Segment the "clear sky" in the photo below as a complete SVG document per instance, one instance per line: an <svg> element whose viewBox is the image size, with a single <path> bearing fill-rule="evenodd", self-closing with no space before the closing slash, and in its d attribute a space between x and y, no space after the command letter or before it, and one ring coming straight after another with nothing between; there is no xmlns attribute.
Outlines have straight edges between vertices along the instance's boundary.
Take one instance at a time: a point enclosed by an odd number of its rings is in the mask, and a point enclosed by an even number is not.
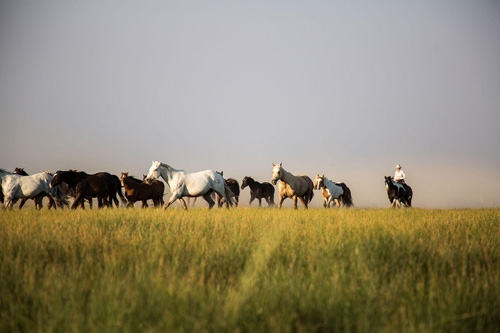
<svg viewBox="0 0 500 333"><path fill-rule="evenodd" d="M240 181L246 175L261 181L270 181L273 161L292 173L307 173L312 179L318 172L350 186L357 207L383 207L388 205L383 175L393 175L395 163L401 164L415 193L414 206L428 208L479 207L500 207L500 1L392 1L65 1L33 1L3 0L0 6L0 167L10 170L23 166L28 173L73 169L89 172L106 171L117 174L124 170L139 176L147 172L154 159L188 171L215 169ZM321 204L319 191L312 202ZM248 201L248 188L242 200Z"/></svg>

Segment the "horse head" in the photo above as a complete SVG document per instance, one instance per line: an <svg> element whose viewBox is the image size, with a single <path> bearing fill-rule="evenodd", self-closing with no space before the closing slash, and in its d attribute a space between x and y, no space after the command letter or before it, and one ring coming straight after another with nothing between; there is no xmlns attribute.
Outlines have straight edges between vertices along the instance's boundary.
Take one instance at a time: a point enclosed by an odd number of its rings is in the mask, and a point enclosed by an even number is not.
<svg viewBox="0 0 500 333"><path fill-rule="evenodd" d="M277 180L281 180L282 176L282 163L275 165L273 162L272 164L273 168L272 173L272 179L271 181L273 185L277 185L275 184L279 181Z"/></svg>
<svg viewBox="0 0 500 333"><path fill-rule="evenodd" d="M160 169L162 163L159 161L153 161L145 180L145 181L149 183L151 181L159 178L161 174Z"/></svg>
<svg viewBox="0 0 500 333"><path fill-rule="evenodd" d="M53 176L53 177L50 183L50 187L53 188L61 184L63 181L61 174L62 174L62 171L57 171Z"/></svg>
<svg viewBox="0 0 500 333"><path fill-rule="evenodd" d="M125 179L128 177L129 172L121 172L120 181L122 186L124 186Z"/></svg>
<svg viewBox="0 0 500 333"><path fill-rule="evenodd" d="M26 176L28 175L26 171L25 172L24 168L20 168L16 167L13 173L16 174L17 174L21 175Z"/></svg>
<svg viewBox="0 0 500 333"><path fill-rule="evenodd" d="M241 187L242 191L247 185L248 187L248 180L252 178L245 176L242 181Z"/></svg>
<svg viewBox="0 0 500 333"><path fill-rule="evenodd" d="M318 190L325 186L324 183L324 174L322 175L317 174L314 180L314 189L317 190Z"/></svg>

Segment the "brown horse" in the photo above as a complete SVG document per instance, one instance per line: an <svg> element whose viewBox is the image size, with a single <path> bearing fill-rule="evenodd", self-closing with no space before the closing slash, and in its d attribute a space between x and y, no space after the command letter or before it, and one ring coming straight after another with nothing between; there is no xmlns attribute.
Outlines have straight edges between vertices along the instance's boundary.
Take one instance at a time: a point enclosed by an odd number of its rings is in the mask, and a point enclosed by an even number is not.
<svg viewBox="0 0 500 333"><path fill-rule="evenodd" d="M158 180L153 180L148 183L151 185L155 188L157 196L157 200L158 200L160 206L163 206L164 202L163 196L164 196L165 185L162 181ZM147 175L144 175L143 173L143 183L147 183L146 180Z"/></svg>
<svg viewBox="0 0 500 333"><path fill-rule="evenodd" d="M155 207L161 206L161 202L159 198L157 187L151 184L148 184L137 179L132 177L128 177L128 172L122 172L120 179L121 183L125 190L125 196L128 201L127 207L133 207L136 201L142 201L142 208L148 207L147 202L148 198L152 200ZM163 190L161 192L163 195Z"/></svg>
<svg viewBox="0 0 500 333"><path fill-rule="evenodd" d="M240 191L238 181L232 178L227 178L229 179L224 179L226 183L230 189L233 195L234 203L237 208L239 201L239 197ZM218 206L219 208L223 206L224 202L220 195L216 194ZM220 172L216 171L218 173L222 176L223 176L223 171ZM212 195L214 194L213 192Z"/></svg>
<svg viewBox="0 0 500 333"><path fill-rule="evenodd" d="M279 179L280 182L278 187L279 191L280 200L278 204L278 208L281 208L283 201L287 198L293 199L294 209L297 209L297 198L300 199L306 209L308 208L308 204L312 199L314 195L313 190L313 181L306 175L299 175L295 176L289 172L282 168L282 163L275 165L273 162L272 179L271 183L275 186Z"/></svg>
<svg viewBox="0 0 500 333"><path fill-rule="evenodd" d="M88 174L82 171L78 172L73 170L67 171L57 171L54 176L51 182L51 187L54 187L64 182L75 189L75 199L71 207L73 210L79 206L84 208L83 201L89 198L97 197L98 203L98 207L102 208L103 204L112 207L113 201L118 208L119 203L116 195L118 194L123 203L126 202L121 189L119 178L106 172L101 172L94 174Z"/></svg>
<svg viewBox="0 0 500 333"><path fill-rule="evenodd" d="M250 207L254 199L258 199L259 203L259 207L261 207L261 199L264 198L270 207L275 205L274 200L274 196L275 190L274 186L267 182L261 183L256 181L251 177L245 176L242 181L241 190L248 186L250 187L250 193L251 197L249 203Z"/></svg>

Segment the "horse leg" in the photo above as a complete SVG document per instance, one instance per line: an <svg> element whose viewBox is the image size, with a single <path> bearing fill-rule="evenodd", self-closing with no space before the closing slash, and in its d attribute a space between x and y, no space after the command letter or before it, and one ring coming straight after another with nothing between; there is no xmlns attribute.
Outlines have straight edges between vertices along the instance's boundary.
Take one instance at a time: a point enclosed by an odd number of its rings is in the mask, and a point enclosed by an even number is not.
<svg viewBox="0 0 500 333"><path fill-rule="evenodd" d="M57 210L57 206L56 202L52 196L48 195L47 194L48 201L49 199L48 209L52 208L53 206L55 210L56 208ZM43 198L43 195L40 199L40 204Z"/></svg>
<svg viewBox="0 0 500 333"><path fill-rule="evenodd" d="M336 198L334 199L335 203L335 207L337 208L340 208L340 204L338 198Z"/></svg>
<svg viewBox="0 0 500 333"><path fill-rule="evenodd" d="M278 208L281 209L283 201L287 198L284 196L280 196L280 200L278 204Z"/></svg>
<svg viewBox="0 0 500 333"><path fill-rule="evenodd" d="M28 199L29 198L23 198L21 201L20 206L19 204L19 209L21 209L24 205ZM35 197L34 200L36 200Z"/></svg>
<svg viewBox="0 0 500 333"><path fill-rule="evenodd" d="M306 197L304 196L300 196L302 197L298 197L304 206L306 210L307 208L308 210L308 202ZM295 205L294 209L298 209L296 204L297 200L296 198L295 201Z"/></svg>
<svg viewBox="0 0 500 333"><path fill-rule="evenodd" d="M128 197L130 198L127 198L127 203L126 208L133 208L135 203L134 199L132 197Z"/></svg>
<svg viewBox="0 0 500 333"><path fill-rule="evenodd" d="M164 205L163 209L167 209L170 205L178 199L180 199L181 197L180 193L174 192L167 203ZM181 204L183 204L183 206L185 206L185 202L182 198ZM188 207L184 208L187 209L187 208Z"/></svg>
<svg viewBox="0 0 500 333"><path fill-rule="evenodd" d="M269 207L275 206L274 199L275 198L271 195L267 196L269 197L265 197L265 198L267 202Z"/></svg>
<svg viewBox="0 0 500 333"><path fill-rule="evenodd" d="M295 195L293 195L292 198L294 210L297 210L298 209L297 202L298 197ZM305 204L302 198L301 199L304 204Z"/></svg>
<svg viewBox="0 0 500 333"><path fill-rule="evenodd" d="M116 192L111 195L110 194L109 207L113 208L112 207L112 202L114 202L116 207L119 208L119 202L117 197Z"/></svg>
<svg viewBox="0 0 500 333"><path fill-rule="evenodd" d="M215 204L215 203L211 197L211 194L209 193L207 193L203 195L203 198L207 201L209 205L209 209L211 209Z"/></svg>
<svg viewBox="0 0 500 333"><path fill-rule="evenodd" d="M184 210L187 210L188 208L188 206L184 198L182 197L180 197L179 200Z"/></svg>
<svg viewBox="0 0 500 333"><path fill-rule="evenodd" d="M85 209L83 202L84 198L83 199L82 195L77 195L74 200L73 205L72 203L71 209L75 209L80 205L82 209Z"/></svg>

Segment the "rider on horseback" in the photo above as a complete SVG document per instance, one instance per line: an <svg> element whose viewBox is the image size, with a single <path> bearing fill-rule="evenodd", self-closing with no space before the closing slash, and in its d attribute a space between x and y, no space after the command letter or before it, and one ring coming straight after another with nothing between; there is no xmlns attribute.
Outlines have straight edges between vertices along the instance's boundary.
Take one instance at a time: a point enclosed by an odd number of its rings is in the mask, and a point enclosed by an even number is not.
<svg viewBox="0 0 500 333"><path fill-rule="evenodd" d="M403 170L402 169L400 164L397 164L396 167L395 176L394 174L393 180L398 184L402 186L405 191L408 191L408 186L405 181L406 177L406 176Z"/></svg>
<svg viewBox="0 0 500 333"><path fill-rule="evenodd" d="M396 167L396 169L394 177L394 181L401 184L405 184L405 179L406 177L404 172L402 169L400 164L397 164Z"/></svg>

